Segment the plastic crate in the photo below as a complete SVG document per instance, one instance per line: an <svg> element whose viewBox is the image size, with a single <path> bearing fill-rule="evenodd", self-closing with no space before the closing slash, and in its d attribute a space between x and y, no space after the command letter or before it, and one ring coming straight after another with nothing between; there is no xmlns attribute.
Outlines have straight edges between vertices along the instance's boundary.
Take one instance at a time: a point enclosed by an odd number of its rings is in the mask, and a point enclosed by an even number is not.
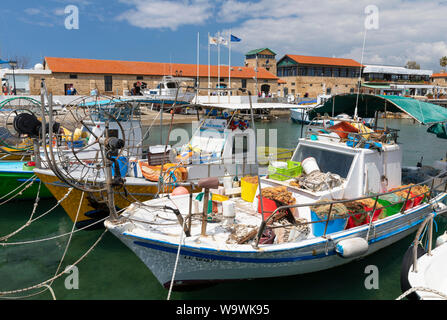
<svg viewBox="0 0 447 320"><path fill-rule="evenodd" d="M283 181L300 176L302 173L302 167L300 162L296 162L288 160L287 163L287 167L289 168L277 168L270 165L269 166L268 168L269 178L275 180L279 181Z"/></svg>

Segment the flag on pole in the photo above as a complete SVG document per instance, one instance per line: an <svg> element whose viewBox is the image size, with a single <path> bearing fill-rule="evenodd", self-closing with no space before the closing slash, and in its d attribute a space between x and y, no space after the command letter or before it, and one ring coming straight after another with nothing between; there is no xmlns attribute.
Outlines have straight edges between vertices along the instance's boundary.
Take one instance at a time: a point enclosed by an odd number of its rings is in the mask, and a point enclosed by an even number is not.
<svg viewBox="0 0 447 320"><path fill-rule="evenodd" d="M215 37L208 36L209 38L209 44L216 45L218 44L218 39Z"/></svg>
<svg viewBox="0 0 447 320"><path fill-rule="evenodd" d="M219 44L226 46L228 46L228 41L223 37L221 36L217 39L219 39Z"/></svg>
<svg viewBox="0 0 447 320"><path fill-rule="evenodd" d="M231 34L231 42L240 42L241 40L241 39Z"/></svg>

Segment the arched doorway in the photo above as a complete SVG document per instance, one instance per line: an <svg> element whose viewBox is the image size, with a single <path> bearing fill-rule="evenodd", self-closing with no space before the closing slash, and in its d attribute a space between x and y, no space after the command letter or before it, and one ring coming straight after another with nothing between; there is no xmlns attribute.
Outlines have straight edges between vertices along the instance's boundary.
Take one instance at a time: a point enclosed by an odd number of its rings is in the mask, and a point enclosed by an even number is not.
<svg viewBox="0 0 447 320"><path fill-rule="evenodd" d="M270 85L264 84L261 86L261 92L264 92L266 96L267 96L270 90Z"/></svg>

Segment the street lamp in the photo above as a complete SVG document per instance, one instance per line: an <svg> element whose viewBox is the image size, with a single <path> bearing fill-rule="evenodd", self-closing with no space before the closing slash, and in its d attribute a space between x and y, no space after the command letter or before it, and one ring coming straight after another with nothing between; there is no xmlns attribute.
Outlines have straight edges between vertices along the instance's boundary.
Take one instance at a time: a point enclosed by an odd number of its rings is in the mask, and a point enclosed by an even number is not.
<svg viewBox="0 0 447 320"><path fill-rule="evenodd" d="M15 73L15 69L17 66L17 62L15 61L9 61L9 65L12 67L13 73L14 90L14 95L16 95L16 86Z"/></svg>

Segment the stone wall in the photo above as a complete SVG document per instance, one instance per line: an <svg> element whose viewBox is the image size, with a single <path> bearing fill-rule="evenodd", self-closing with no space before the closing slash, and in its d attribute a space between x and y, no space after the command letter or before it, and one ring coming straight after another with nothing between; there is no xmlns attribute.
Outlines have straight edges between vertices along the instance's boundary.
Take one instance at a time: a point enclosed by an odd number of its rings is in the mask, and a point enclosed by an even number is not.
<svg viewBox="0 0 447 320"><path fill-rule="evenodd" d="M137 75L112 75L112 91L105 91L105 82L104 75L96 74L77 74L77 79L71 79L69 73L54 73L47 76L30 76L30 95L39 95L41 79L44 77L48 91L54 95L65 95L65 89L66 85L73 85L76 89L79 95L89 95L91 90L97 88L100 94L109 95L123 95L126 90L130 90L137 81L145 82L149 88L155 88L162 79L162 76L145 76L137 80ZM277 94L277 80L273 79L258 79L258 87L260 91L262 85L266 85L270 86L270 92ZM251 78L246 79L246 88L254 94L257 93L255 80ZM243 87L243 80L239 78L231 78L231 87L235 89ZM199 80L199 88L208 88L208 77L201 77ZM211 87L216 88L218 81L217 77L211 79ZM195 80L184 82L184 85L194 87ZM208 95L208 90L201 90L199 95ZM221 84L228 84L228 78L222 78ZM245 95L239 91L233 91L233 95ZM211 89L211 94L214 92Z"/></svg>
<svg viewBox="0 0 447 320"><path fill-rule="evenodd" d="M357 82L358 84L358 78L325 77L299 76L293 76L291 77L281 77L280 79L286 82L279 87L281 87L282 95L284 95L284 88L287 88L288 94L303 97L307 92L309 97L315 97L321 94L326 94L328 89L330 89L330 94L336 94L349 93L353 91L356 92Z"/></svg>

